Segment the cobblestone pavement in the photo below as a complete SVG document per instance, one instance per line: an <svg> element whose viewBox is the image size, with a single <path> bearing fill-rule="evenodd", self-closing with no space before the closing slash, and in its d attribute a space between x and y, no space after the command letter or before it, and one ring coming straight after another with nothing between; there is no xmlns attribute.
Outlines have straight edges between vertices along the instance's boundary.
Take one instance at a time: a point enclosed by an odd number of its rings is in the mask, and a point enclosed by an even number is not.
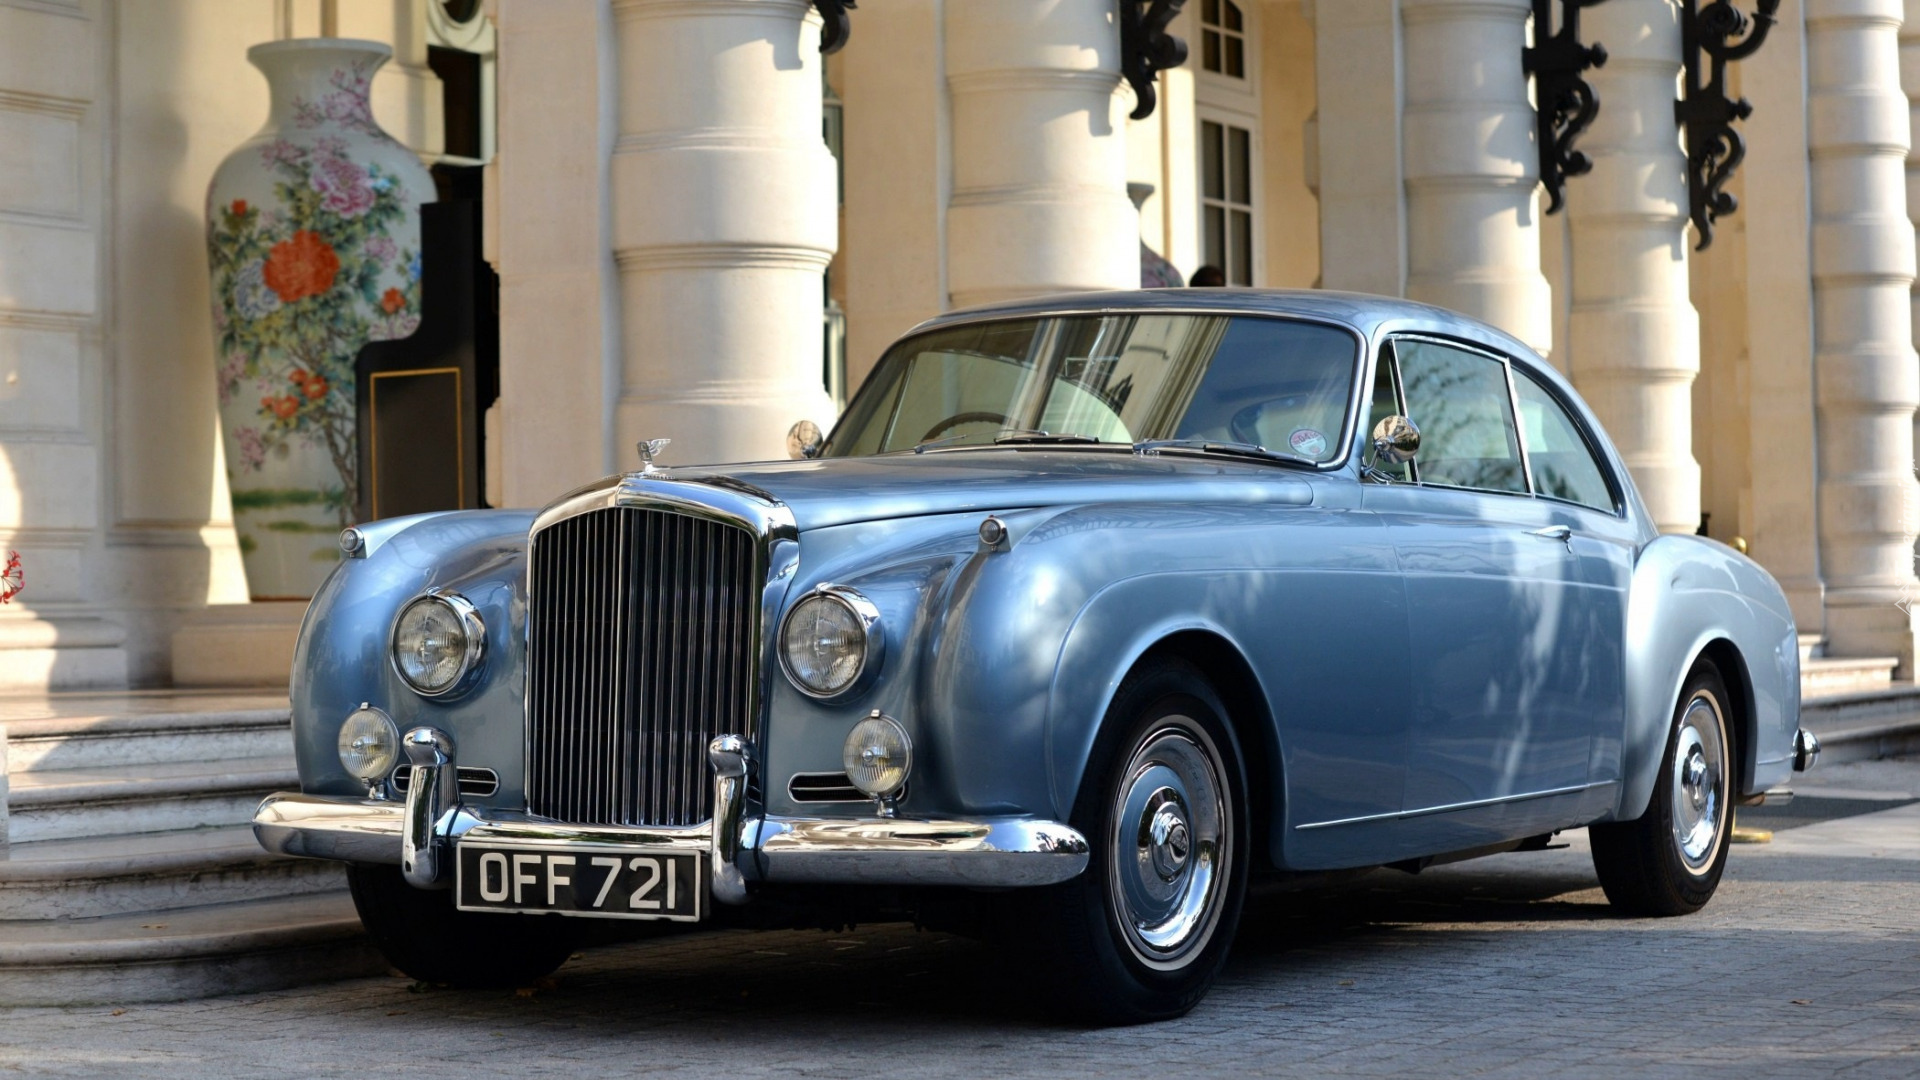
<svg viewBox="0 0 1920 1080"><path fill-rule="evenodd" d="M1382 870L1328 891L1260 896L1252 905L1228 971L1207 1001L1182 1021L1112 1031L1065 1028L1034 1019L1017 966L964 939L887 925L844 934L711 932L595 950L569 963L552 989L515 993L414 992L403 978L369 979L292 991L167 1005L0 1010L0 1076L441 1076L766 1075L871 1076L1358 1075L1535 1077L1920 1077L1920 801L1920 761L1835 767L1783 812L1748 812L1742 823L1777 828L1772 844L1735 847L1721 892L1702 914L1674 920L1628 920L1612 915L1593 880L1582 832L1565 849L1494 857L1410 876Z"/></svg>

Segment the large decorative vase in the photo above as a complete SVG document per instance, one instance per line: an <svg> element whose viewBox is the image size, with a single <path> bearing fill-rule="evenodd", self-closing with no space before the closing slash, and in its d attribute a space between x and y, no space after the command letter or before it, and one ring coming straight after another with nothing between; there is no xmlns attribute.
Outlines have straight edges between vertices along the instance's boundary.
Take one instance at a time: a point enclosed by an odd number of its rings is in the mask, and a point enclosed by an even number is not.
<svg viewBox="0 0 1920 1080"><path fill-rule="evenodd" d="M366 342L410 335L420 324L420 205L435 198L433 179L415 154L377 127L370 110L369 79L392 51L380 42L302 38L254 46L247 54L271 87L271 115L261 132L224 159L209 188L207 215L219 400L234 519L253 598L309 598L339 558L337 533L352 521L357 481L355 356Z"/></svg>

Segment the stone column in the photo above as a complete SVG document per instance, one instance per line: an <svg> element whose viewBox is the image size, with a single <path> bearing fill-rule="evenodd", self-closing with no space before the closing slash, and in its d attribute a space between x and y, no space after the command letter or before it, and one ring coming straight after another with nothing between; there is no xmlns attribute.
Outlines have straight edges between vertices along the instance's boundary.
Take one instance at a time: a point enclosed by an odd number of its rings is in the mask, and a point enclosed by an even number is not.
<svg viewBox="0 0 1920 1080"><path fill-rule="evenodd" d="M671 437L665 460L682 463L784 458L787 428L803 417L829 427L833 412L823 384L823 273L836 247L835 164L822 139L821 20L805 0L614 0L618 77L617 131L610 170L613 248L621 298L622 365L614 423L616 446L630 448L640 438ZM637 464L628 449L621 466Z"/></svg>
<svg viewBox="0 0 1920 1080"><path fill-rule="evenodd" d="M1688 292L1688 185L1674 106L1682 65L1679 12L1674 0L1612 0L1582 12L1582 37L1605 45L1610 60L1585 74L1603 108L1578 145L1593 160L1593 173L1570 182L1567 197L1572 259L1568 365L1573 381L1597 414L1625 460L1659 530L1670 533L1694 533L1701 522L1701 470L1692 453L1692 387L1700 368L1700 324Z"/></svg>
<svg viewBox="0 0 1920 1080"><path fill-rule="evenodd" d="M1744 189L1740 213L1752 227L1745 231L1747 299L1746 334L1750 404L1750 552L1782 585L1801 634L1821 635L1825 626L1825 593L1820 574L1813 356L1813 289L1805 27L1796 10L1789 10L1773 29L1765 46L1737 66L1744 94L1754 105L1753 115L1741 125L1749 151L1737 179Z"/></svg>
<svg viewBox="0 0 1920 1080"><path fill-rule="evenodd" d="M1311 186L1319 201L1322 288L1403 296L1407 286L1407 195L1404 181L1401 140L1392 136L1402 125L1402 35L1393 0L1315 0L1304 9L1314 22L1317 117L1311 125Z"/></svg>
<svg viewBox="0 0 1920 1080"><path fill-rule="evenodd" d="M1521 67L1530 13L1530 0L1401 0L1404 58L1403 164L1407 191L1407 297L1462 311L1507 331L1545 355L1552 348L1550 293L1541 269L1539 179L1529 81ZM1371 68L1381 58L1373 56L1363 61Z"/></svg>
<svg viewBox="0 0 1920 1080"><path fill-rule="evenodd" d="M1126 194L1125 98L1117 93L1120 66L1118 32L1109 0L968 0L946 4L945 47L952 130L952 192L948 212L948 287L955 307L1064 291L1139 287L1138 216Z"/></svg>
<svg viewBox="0 0 1920 1080"><path fill-rule="evenodd" d="M1899 603L1913 597L1914 412L1920 396L1910 297L1915 275L1915 234L1906 214L1905 159L1910 142L1907 103L1899 84L1900 0L1806 0L1811 170L1812 229L1821 560L1826 587L1828 647L1837 656L1899 656L1898 678L1913 677L1913 617Z"/></svg>

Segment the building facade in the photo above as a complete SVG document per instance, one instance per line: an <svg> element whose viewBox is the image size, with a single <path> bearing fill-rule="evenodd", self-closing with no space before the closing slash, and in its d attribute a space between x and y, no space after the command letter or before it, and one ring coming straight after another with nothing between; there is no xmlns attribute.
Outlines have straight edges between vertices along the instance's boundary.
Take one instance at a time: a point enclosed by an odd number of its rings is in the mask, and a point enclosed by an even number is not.
<svg viewBox="0 0 1920 1080"><path fill-rule="evenodd" d="M920 320L958 306L1053 292L1138 286L1144 245L1188 275L1209 264L1232 286L1344 289L1410 297L1461 310L1515 333L1568 373L1605 422L1661 526L1742 545L1785 585L1801 628L1835 657L1884 657L1913 678L1916 402L1909 96L1920 95L1920 0L1783 0L1758 49L1726 68L1746 149L1704 250L1680 122L1692 0L1611 0L1579 11L1578 40L1605 45L1608 62L1579 74L1601 102L1552 214L1528 49L1548 43L1531 0L1187 0L1168 29L1190 46L1186 64L1153 75L1151 113L1127 78L1121 21L1144 7L1115 0L869 0L851 15L851 40L823 58L821 11L799 0L0 0L0 550L20 553L26 588L0 609L0 689L248 682L281 673L300 604L249 602L220 459L203 232L205 188L218 162L265 118L267 89L244 55L258 42L323 34L385 41L396 55L373 82L376 118L428 162L484 167L485 258L498 275L498 398L483 420L488 503L535 507L588 478L633 466L636 440L668 437L667 463L783 457L788 426L803 418L825 424L890 340ZM436 49L470 53L473 135L454 140Z"/></svg>

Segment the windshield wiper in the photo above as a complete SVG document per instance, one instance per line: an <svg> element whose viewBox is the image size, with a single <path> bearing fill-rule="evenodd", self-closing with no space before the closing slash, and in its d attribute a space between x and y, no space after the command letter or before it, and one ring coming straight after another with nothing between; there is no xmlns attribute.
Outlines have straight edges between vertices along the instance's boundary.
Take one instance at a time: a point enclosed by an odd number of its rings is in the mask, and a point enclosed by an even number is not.
<svg viewBox="0 0 1920 1080"><path fill-rule="evenodd" d="M1058 434L1035 429L1004 428L995 433L994 444L1070 444L1099 443L1099 439L1089 436L1070 434ZM912 448L914 453L921 453L966 439L976 438L980 433L969 432L919 443Z"/></svg>
<svg viewBox="0 0 1920 1080"><path fill-rule="evenodd" d="M1194 438L1178 438L1145 441L1134 444L1133 449L1136 454L1156 453L1164 449L1181 449L1278 462L1316 468L1319 463L1307 457L1270 449L1251 443Z"/></svg>
<svg viewBox="0 0 1920 1080"><path fill-rule="evenodd" d="M1018 431L1000 435L994 440L997 445L1012 444L1097 444L1102 441L1095 437L1069 433L1053 433L1042 431Z"/></svg>

